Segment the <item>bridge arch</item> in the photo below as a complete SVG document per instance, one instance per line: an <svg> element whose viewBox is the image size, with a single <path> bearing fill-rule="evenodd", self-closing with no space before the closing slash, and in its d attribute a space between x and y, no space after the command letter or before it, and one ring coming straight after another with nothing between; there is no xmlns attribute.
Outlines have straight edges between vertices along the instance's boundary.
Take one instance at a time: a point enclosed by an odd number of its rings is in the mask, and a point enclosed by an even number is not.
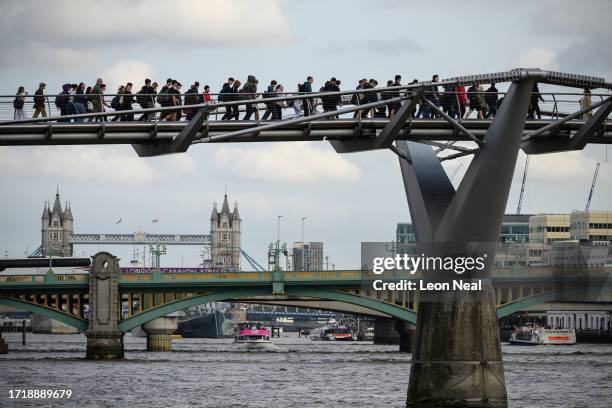
<svg viewBox="0 0 612 408"><path fill-rule="evenodd" d="M21 299L0 297L0 305L9 307L20 310L27 311L45 316L63 323L82 331L86 330L88 326L88 321L84 319L69 315L69 314L44 306L25 301Z"/></svg>
<svg viewBox="0 0 612 408"><path fill-rule="evenodd" d="M251 288L249 289L237 289L221 290L170 302L147 310L120 322L118 327L122 332L126 332L156 318L190 307L211 302L247 299L251 300L255 296L270 296L270 288ZM338 301L360 306L389 315L396 318L415 324L417 314L413 311L396 305L357 295L327 289L309 288L294 289L285 287L285 294L279 296L277 300L286 300L286 297L304 297L316 299Z"/></svg>

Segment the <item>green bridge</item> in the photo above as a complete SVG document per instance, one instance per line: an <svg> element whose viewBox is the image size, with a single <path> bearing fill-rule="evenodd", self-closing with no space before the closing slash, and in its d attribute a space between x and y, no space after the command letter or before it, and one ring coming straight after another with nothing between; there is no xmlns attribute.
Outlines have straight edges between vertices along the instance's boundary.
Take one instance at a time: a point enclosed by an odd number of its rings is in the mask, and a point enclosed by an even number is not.
<svg viewBox="0 0 612 408"><path fill-rule="evenodd" d="M90 334L98 314L103 311L105 321L116 321L114 330L121 334L161 317L189 307L216 301L227 301L290 304L391 318L416 325L420 291L376 291L364 283L370 277L362 270L240 272L164 273L121 273L116 258L104 252L94 257L90 273L76 274L56 274L50 269L44 275L0 275L0 305L41 314ZM572 291L581 296L570 301L595 301L599 296L602 288L612 274L610 268L593 268L576 271L564 271L563 275L549 267L514 268L495 269L491 280L495 290L498 318L547 302L568 300ZM585 281L591 286L584 291Z"/></svg>

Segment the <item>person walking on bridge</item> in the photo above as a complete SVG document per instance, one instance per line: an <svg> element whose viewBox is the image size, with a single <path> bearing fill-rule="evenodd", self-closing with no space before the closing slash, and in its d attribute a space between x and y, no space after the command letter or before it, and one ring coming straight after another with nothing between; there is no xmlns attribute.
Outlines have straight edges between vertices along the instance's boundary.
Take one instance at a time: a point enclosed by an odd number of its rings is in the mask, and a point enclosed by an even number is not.
<svg viewBox="0 0 612 408"><path fill-rule="evenodd" d="M122 106L122 110L127 111L132 111L133 107L134 97L131 91L134 85L130 82L128 82L125 87L123 93L124 93ZM134 113L127 113L121 116L121 121L134 121Z"/></svg>
<svg viewBox="0 0 612 408"><path fill-rule="evenodd" d="M466 113L467 97L465 88L463 84L458 84L456 88L458 102L459 104L459 118L462 119Z"/></svg>
<svg viewBox="0 0 612 408"><path fill-rule="evenodd" d="M323 107L324 112L335 111L337 110L337 105L341 103L341 99L340 95L329 95L322 97ZM337 84L337 79L333 76L325 85L322 92L338 92L341 90ZM337 118L337 115L329 118Z"/></svg>
<svg viewBox="0 0 612 408"><path fill-rule="evenodd" d="M398 101L389 104L389 118L393 118L399 109L401 105L402 104ZM391 87L400 87L401 85L401 79L402 79L401 75L397 74L394 78L394 82ZM398 90L392 90L394 91L389 91L390 98L396 98L400 96L400 91Z"/></svg>
<svg viewBox="0 0 612 408"><path fill-rule="evenodd" d="M105 111L105 107L110 107L107 103L104 98L104 91L106 87L103 82L102 78L98 78L94 87L92 91L92 97L93 113L100 113ZM106 121L106 117L99 116L101 117L91 118L90 117L90 121Z"/></svg>
<svg viewBox="0 0 612 408"><path fill-rule="evenodd" d="M579 100L580 105L580 109L586 109L591 107L592 105L591 92L589 89L584 89L584 93L583 97ZM582 119L584 120L588 120L592 118L592 110L589 111L584 113Z"/></svg>
<svg viewBox="0 0 612 408"><path fill-rule="evenodd" d="M275 96L275 91L277 86L277 82L276 80L272 80L266 91L263 93L262 98L267 99L265 98L277 97ZM266 112L265 110L264 114L261 119L263 121L267 120L273 113L274 106L273 108L274 103L265 103L266 107Z"/></svg>
<svg viewBox="0 0 612 408"><path fill-rule="evenodd" d="M14 110L14 120L21 120L25 119L25 111L24 113L25 99L27 94L24 87L20 86L16 94L15 98L13 102Z"/></svg>
<svg viewBox="0 0 612 408"><path fill-rule="evenodd" d="M473 84L467 91L467 98L469 102L469 108L468 112L464 115L464 119L468 119L472 112L476 111L478 120L483 117L482 112L482 97L477 83L473 83Z"/></svg>
<svg viewBox="0 0 612 408"><path fill-rule="evenodd" d="M304 113L304 116L308 116L313 112L314 108L313 99L311 98L306 98L302 100L302 101ZM303 83L303 87L302 92L307 93L312 93L312 85L314 81L313 77L312 76L308 76L306 81Z"/></svg>
<svg viewBox="0 0 612 408"><path fill-rule="evenodd" d="M240 92L245 100L253 100L257 98L257 87L258 81L254 75L248 75L247 82L244 86L240 91ZM255 113L255 119L259 122L259 115L255 102L250 104L246 104L246 112L243 120L250 120L252 114Z"/></svg>
<svg viewBox="0 0 612 408"><path fill-rule="evenodd" d="M233 92L234 78L229 77L227 82L223 86L218 96L218 102L228 102L232 99L231 95ZM222 116L221 120L231 120L233 116L233 108L227 105L225 114Z"/></svg>
<svg viewBox="0 0 612 408"><path fill-rule="evenodd" d="M154 100L156 91L151 84L151 80L147 77L144 84L141 89L137 94L136 98L136 102L144 109L149 109L154 107ZM155 113L143 113L137 121L149 121L154 117Z"/></svg>
<svg viewBox="0 0 612 408"><path fill-rule="evenodd" d="M195 82L186 93L185 96L184 105L193 105L198 104L199 94L199 82ZM191 121L196 114L198 109L184 109L186 116L186 121Z"/></svg>
<svg viewBox="0 0 612 408"><path fill-rule="evenodd" d="M241 84L242 84L240 80L235 80L231 89L228 101L238 101L240 98L239 92ZM239 120L239 105L233 105L235 106L231 106L231 114L230 119Z"/></svg>
<svg viewBox="0 0 612 408"><path fill-rule="evenodd" d="M47 115L45 103L46 99L44 95L44 90L46 86L45 82L41 82L37 90L34 95L34 101L33 105L34 111L33 118L37 118L40 114L43 118L48 116Z"/></svg>
<svg viewBox="0 0 612 408"><path fill-rule="evenodd" d="M485 102L488 106L488 111L485 118L494 118L497 112L498 98L498 90L495 86L495 83L491 83L489 88L485 92L485 97L484 95Z"/></svg>
<svg viewBox="0 0 612 408"><path fill-rule="evenodd" d="M538 119L541 119L541 113L539 105L539 101L545 102L539 91L537 83L535 83L530 97L530 103L528 111L528 119L535 119L535 115L537 115Z"/></svg>

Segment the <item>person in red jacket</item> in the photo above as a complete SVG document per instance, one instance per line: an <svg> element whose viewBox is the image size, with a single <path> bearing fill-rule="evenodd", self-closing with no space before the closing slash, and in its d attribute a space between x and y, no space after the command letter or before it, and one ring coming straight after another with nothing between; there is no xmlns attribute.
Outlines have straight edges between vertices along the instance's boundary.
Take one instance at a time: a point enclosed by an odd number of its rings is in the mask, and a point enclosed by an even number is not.
<svg viewBox="0 0 612 408"><path fill-rule="evenodd" d="M465 88L462 84L459 84L456 89L456 90L458 97L460 112L460 118L464 118L466 111L467 100L467 96Z"/></svg>
<svg viewBox="0 0 612 408"><path fill-rule="evenodd" d="M212 100L212 98L210 94L210 89L209 85L205 85L203 94L203 98L205 103L210 103Z"/></svg>

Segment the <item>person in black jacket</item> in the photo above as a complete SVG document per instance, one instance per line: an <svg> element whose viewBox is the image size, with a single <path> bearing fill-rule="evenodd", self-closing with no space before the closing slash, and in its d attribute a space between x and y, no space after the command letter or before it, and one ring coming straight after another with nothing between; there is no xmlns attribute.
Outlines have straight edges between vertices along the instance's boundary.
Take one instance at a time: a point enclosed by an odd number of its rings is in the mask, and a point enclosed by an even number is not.
<svg viewBox="0 0 612 408"><path fill-rule="evenodd" d="M323 108L324 112L332 111L336 111L338 106L341 102L341 95L330 95L322 97ZM337 85L337 81L335 77L332 77L325 85L322 92L339 92L340 90L339 86ZM338 118L336 116L329 118Z"/></svg>
<svg viewBox="0 0 612 408"><path fill-rule="evenodd" d="M541 119L541 113L539 105L540 99L543 103L544 100L539 91L537 83L535 83L530 98L530 103L528 111L528 119L535 119L535 114L537 114L538 119Z"/></svg>
<svg viewBox="0 0 612 408"><path fill-rule="evenodd" d="M400 102L393 102L389 104L389 118L392 118L399 109L401 105ZM397 74L399 75L395 75L394 82L391 87L397 87L401 86L401 75ZM400 94L399 90L395 91L394 89L393 91L389 91L389 95L390 99L392 98L396 98L400 96Z"/></svg>
<svg viewBox="0 0 612 408"><path fill-rule="evenodd" d="M198 103L199 91L199 82L195 82L185 94L185 98L184 105L194 105ZM195 109L185 109L186 119L188 121L192 120L195 115L198 111Z"/></svg>
<svg viewBox="0 0 612 408"><path fill-rule="evenodd" d="M235 80L232 87L231 86L231 91L229 96L231 101L238 101L240 98L239 92L241 83L241 81L237 80ZM231 112L231 114L230 119L239 120L239 105L235 105L231 107L230 106Z"/></svg>
<svg viewBox="0 0 612 408"><path fill-rule="evenodd" d="M275 97L279 94L276 92L277 84L277 80L272 80L266 91L262 96L263 99L268 98ZM275 108L275 103L265 103L266 107L266 110L263 115L261 120L263 121L267 120L270 115L272 115Z"/></svg>
<svg viewBox="0 0 612 408"><path fill-rule="evenodd" d="M87 98L85 94L85 85L82 81L78 86L75 93L74 102L76 110L78 114L82 114L86 113ZM83 122L83 119L78 120Z"/></svg>
<svg viewBox="0 0 612 408"><path fill-rule="evenodd" d="M149 109L154 107L154 103L155 97L156 92L154 88L151 84L151 80L147 78L144 84L138 94L140 95L135 98L143 110L144 109ZM155 113L144 113L137 121L147 121L152 119L155 115Z"/></svg>
<svg viewBox="0 0 612 408"><path fill-rule="evenodd" d="M234 78L229 77L227 82L223 86L218 97L218 102L228 102L232 99L231 94L233 93L232 89L234 84ZM225 113L221 119L224 120L231 120L233 116L233 107L228 106Z"/></svg>
<svg viewBox="0 0 612 408"><path fill-rule="evenodd" d="M498 90L495 86L495 83L491 83L490 87L485 91L485 95L484 97L485 101L489 108L485 118L492 118L496 116L497 110L498 94Z"/></svg>
<svg viewBox="0 0 612 408"><path fill-rule="evenodd" d="M122 95L123 97L121 110L126 111L132 111L133 109L132 104L133 106L134 98L132 92L131 92L133 85L132 83L128 82L126 85ZM122 115L120 121L134 121L134 113L127 113Z"/></svg>
<svg viewBox="0 0 612 408"><path fill-rule="evenodd" d="M67 109L66 110L69 99L71 86L68 84L63 84L62 87L62 92L56 97L54 102L56 107L60 111L60 115L64 116L68 114ZM58 122L69 122L69 120L63 119L58 119Z"/></svg>

